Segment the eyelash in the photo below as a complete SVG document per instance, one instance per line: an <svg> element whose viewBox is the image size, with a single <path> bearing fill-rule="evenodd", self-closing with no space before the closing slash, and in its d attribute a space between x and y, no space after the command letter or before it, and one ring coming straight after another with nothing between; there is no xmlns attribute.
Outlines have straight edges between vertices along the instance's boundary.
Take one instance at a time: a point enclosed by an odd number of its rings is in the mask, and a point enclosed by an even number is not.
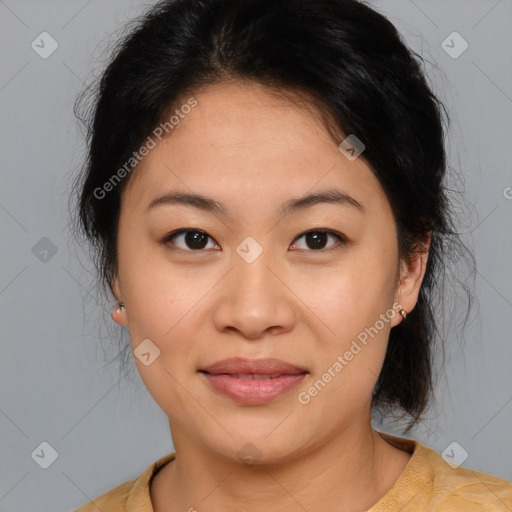
<svg viewBox="0 0 512 512"><path fill-rule="evenodd" d="M308 252L325 252L337 249L341 245L346 244L347 240L343 235L334 231L325 229L312 229L302 233L294 239L294 241L298 240L306 235L313 233L320 233L330 235L337 239L337 244L326 249L304 249ZM167 245L174 238L184 233L193 232L200 233L206 235L211 240L215 240L206 233L207 232L194 228L181 228L170 233L163 238L162 243ZM205 249L198 249L194 250L190 249L183 249L178 247L171 250L179 250L191 253L198 253L205 252Z"/></svg>

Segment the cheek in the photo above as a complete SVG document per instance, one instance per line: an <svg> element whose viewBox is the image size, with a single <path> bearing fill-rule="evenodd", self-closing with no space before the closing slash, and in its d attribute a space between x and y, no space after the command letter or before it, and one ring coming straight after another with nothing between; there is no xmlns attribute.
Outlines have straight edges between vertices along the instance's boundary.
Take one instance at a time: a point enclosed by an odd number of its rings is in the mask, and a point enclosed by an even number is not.
<svg viewBox="0 0 512 512"><path fill-rule="evenodd" d="M197 265L188 267L172 265L163 248L148 246L144 247L135 245L136 236L130 236L125 245L121 247L124 252L120 256L119 268L120 278L123 285L123 293L129 306L127 310L127 314L130 330L135 336L131 343L138 344L142 339L154 337L158 339L164 339L171 336L181 321L200 301L209 287L207 276L200 278Z"/></svg>
<svg viewBox="0 0 512 512"><path fill-rule="evenodd" d="M152 397L164 411L170 411L174 408L191 408L190 396L182 388L190 377L193 362L197 360L193 329L197 322L197 306L208 287L206 282L203 287L196 279L179 277L153 264L145 267L139 266L137 271L131 271L124 280L130 307L127 315L134 360L141 378ZM149 352L149 358L140 357Z"/></svg>
<svg viewBox="0 0 512 512"><path fill-rule="evenodd" d="M345 259L342 265L317 281L314 291L304 292L308 298L308 304L313 304L314 310L319 312L319 317L323 319L335 334L342 339L355 336L366 327L373 325L392 305L394 294L395 263L392 258L376 254L372 257L366 250L366 254L354 253L350 259Z"/></svg>
<svg viewBox="0 0 512 512"><path fill-rule="evenodd" d="M322 321L317 323L323 334L317 338L322 347L317 353L319 361L316 371L322 381L332 378L331 393L325 393L324 400L337 402L338 398L359 403L370 395L383 363L392 319L398 313L392 308L393 300L393 288L395 272L393 254L365 249L358 254L355 253L327 278L318 281L313 293L309 292L309 299L308 303Z"/></svg>
<svg viewBox="0 0 512 512"><path fill-rule="evenodd" d="M323 418L330 417L333 424L343 423L355 417L368 406L385 357L390 327L390 321L381 320L380 313L385 313L386 309L368 301L364 303L355 303L350 297L326 302L324 312L334 334L317 338L323 346L314 351L316 361L314 374L306 387L301 389L305 394L301 396L300 403L308 402L311 407L303 410Z"/></svg>
<svg viewBox="0 0 512 512"><path fill-rule="evenodd" d="M142 250L136 247L126 248L125 257L120 260L119 270L123 288L123 293L129 306L126 311L132 348L135 352L144 340L148 339L157 347L155 351L160 353L153 366L146 366L136 361L139 371L144 379L172 379L165 369L177 376L186 373L195 348L193 331L200 323L197 316L208 292L219 278L198 270L198 266L180 267L170 264L163 251L152 249ZM151 376L158 371L159 378Z"/></svg>

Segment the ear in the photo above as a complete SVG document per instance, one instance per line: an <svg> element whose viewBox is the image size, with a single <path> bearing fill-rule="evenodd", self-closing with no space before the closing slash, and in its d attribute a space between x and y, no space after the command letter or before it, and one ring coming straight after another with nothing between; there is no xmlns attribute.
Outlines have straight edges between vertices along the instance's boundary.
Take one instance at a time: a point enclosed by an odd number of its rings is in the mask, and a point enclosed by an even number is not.
<svg viewBox="0 0 512 512"><path fill-rule="evenodd" d="M410 313L414 308L417 302L420 289L426 270L429 252L431 237L431 232L429 232L425 239L419 246L416 251L411 254L409 259L400 261L400 276L395 299L396 303L400 305L400 309L404 309L406 313ZM402 319L401 315L395 315L393 325L397 325Z"/></svg>
<svg viewBox="0 0 512 512"><path fill-rule="evenodd" d="M118 275L116 274L113 279L112 287L112 291L114 295L114 296L118 302L123 302L122 297L121 289Z"/></svg>
<svg viewBox="0 0 512 512"><path fill-rule="evenodd" d="M113 310L112 315L111 313L112 320L121 325L127 325L126 315L125 310L121 309L121 312L118 313L117 310L118 306L116 305ZM121 288L119 279L116 273L113 280L111 289L115 297L118 302L123 302Z"/></svg>

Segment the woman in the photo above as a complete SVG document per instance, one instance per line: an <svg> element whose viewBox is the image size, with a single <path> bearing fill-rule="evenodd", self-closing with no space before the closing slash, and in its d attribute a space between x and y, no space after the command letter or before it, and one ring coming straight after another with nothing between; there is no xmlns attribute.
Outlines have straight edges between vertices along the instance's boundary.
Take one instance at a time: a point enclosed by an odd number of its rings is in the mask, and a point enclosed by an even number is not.
<svg viewBox="0 0 512 512"><path fill-rule="evenodd" d="M81 227L97 249L101 279L119 303L112 313L113 321L128 328L138 371L149 392L168 416L175 450L152 464L145 472L81 507L78 511L270 511L509 510L512 506L512 484L496 477L462 468L455 458L450 465L436 452L418 442L384 434L372 428L371 411L402 412L410 417L410 427L420 421L432 391L431 356L438 324L435 296L450 251L463 249L452 224L446 191L443 107L427 85L417 60L388 20L357 0L170 0L156 4L120 44L101 80L92 120L88 163L77 183Z"/></svg>

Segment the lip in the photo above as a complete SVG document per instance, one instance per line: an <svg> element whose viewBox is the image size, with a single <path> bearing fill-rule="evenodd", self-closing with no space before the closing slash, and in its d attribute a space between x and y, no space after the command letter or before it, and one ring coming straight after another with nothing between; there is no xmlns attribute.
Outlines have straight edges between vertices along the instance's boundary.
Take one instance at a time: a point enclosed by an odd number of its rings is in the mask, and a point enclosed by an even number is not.
<svg viewBox="0 0 512 512"><path fill-rule="evenodd" d="M306 368L301 368L279 359L273 358L250 359L239 357L234 357L219 361L209 366L199 369L202 371L212 374L271 374L294 375L307 372Z"/></svg>
<svg viewBox="0 0 512 512"><path fill-rule="evenodd" d="M244 405L255 405L267 403L289 392L302 381L309 372L304 369L275 358L257 359L232 358L223 360L204 368L199 371L214 389L238 403ZM238 378L239 374L246 376L250 374L261 376L257 378ZM270 378L263 378L271 375L276 377Z"/></svg>

